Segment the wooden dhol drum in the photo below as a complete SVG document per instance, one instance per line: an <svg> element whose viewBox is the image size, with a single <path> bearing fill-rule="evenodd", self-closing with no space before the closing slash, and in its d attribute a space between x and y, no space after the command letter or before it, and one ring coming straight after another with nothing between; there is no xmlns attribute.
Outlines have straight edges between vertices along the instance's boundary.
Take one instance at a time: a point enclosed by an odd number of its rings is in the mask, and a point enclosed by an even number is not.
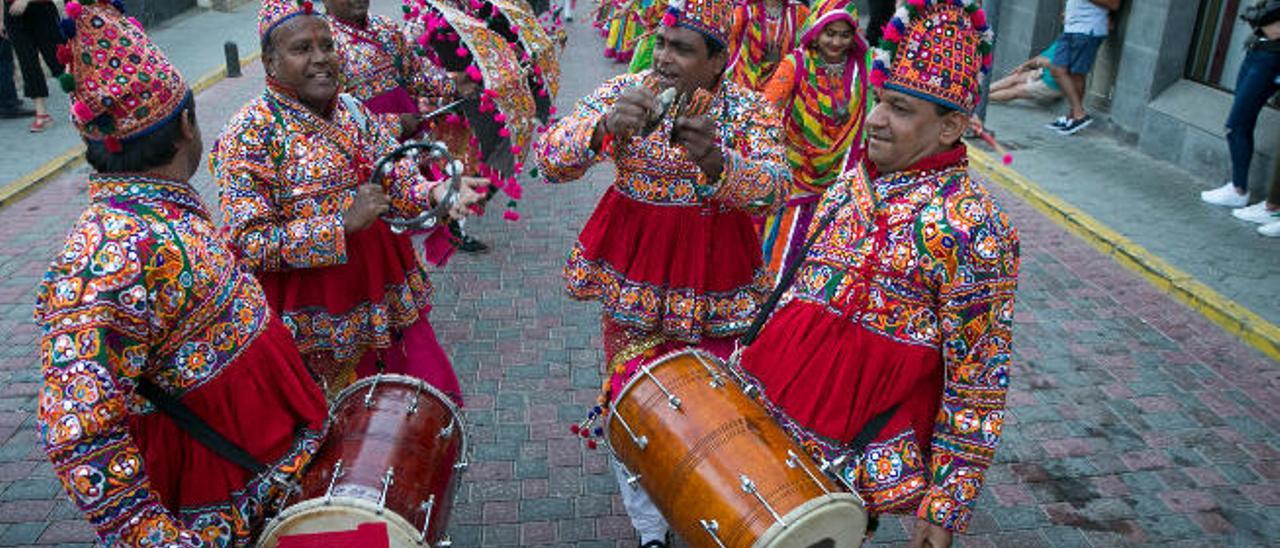
<svg viewBox="0 0 1280 548"><path fill-rule="evenodd" d="M296 504L290 505L267 526L258 546L273 547L284 537L303 534L348 532L365 523L386 523L391 547L452 545L444 535L459 476L467 467L467 438L461 413L448 397L422 380L407 376L385 374L362 379L341 392L330 409L330 431L301 482Z"/></svg>
<svg viewBox="0 0 1280 548"><path fill-rule="evenodd" d="M745 394L720 359L699 350L684 350L661 358L639 370L618 395L605 427L611 450L628 471L628 483L642 486L679 536L693 547L852 548L862 545L868 520L860 496L839 489L760 405Z"/></svg>

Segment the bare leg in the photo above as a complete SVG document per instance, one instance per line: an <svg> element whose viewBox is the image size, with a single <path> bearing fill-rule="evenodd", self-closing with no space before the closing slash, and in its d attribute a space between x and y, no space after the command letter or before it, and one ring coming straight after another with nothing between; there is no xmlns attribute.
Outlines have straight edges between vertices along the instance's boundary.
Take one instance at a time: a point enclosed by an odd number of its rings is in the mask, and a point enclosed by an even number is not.
<svg viewBox="0 0 1280 548"><path fill-rule="evenodd" d="M998 90L993 89L989 96L990 100L996 102L1006 102L1018 99L1026 98L1025 93L1025 82L1021 82Z"/></svg>
<svg viewBox="0 0 1280 548"><path fill-rule="evenodd" d="M1076 94L1076 101L1072 106L1071 119L1080 119L1087 115L1083 102L1087 91L1086 84L1086 75L1072 73L1071 78Z"/></svg>
<svg viewBox="0 0 1280 548"><path fill-rule="evenodd" d="M1083 100L1083 92L1082 88L1078 88L1074 76L1068 73L1066 67L1051 65L1050 70L1052 75L1058 83L1063 95L1067 100L1070 107L1070 111L1068 117L1073 118L1084 115Z"/></svg>

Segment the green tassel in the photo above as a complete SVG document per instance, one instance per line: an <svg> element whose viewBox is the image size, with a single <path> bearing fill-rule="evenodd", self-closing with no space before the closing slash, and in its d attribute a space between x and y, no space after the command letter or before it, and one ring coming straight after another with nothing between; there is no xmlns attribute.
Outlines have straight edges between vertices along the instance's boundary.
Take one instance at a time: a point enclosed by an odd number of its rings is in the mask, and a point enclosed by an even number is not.
<svg viewBox="0 0 1280 548"><path fill-rule="evenodd" d="M401 8L403 13L407 14L411 12L411 10L410 6L406 5L402 5Z"/></svg>
<svg viewBox="0 0 1280 548"><path fill-rule="evenodd" d="M536 167L530 170L530 177L535 179L539 177L540 175L539 171Z"/></svg>
<svg viewBox="0 0 1280 548"><path fill-rule="evenodd" d="M515 200L509 200L507 207L512 209L516 208L518 204Z"/></svg>
<svg viewBox="0 0 1280 548"><path fill-rule="evenodd" d="M978 48L979 52L983 54L989 53L992 47L990 43L984 41L979 43Z"/></svg>
<svg viewBox="0 0 1280 548"><path fill-rule="evenodd" d="M969 13L976 12L979 8L978 3L974 2L965 6L965 11Z"/></svg>
<svg viewBox="0 0 1280 548"><path fill-rule="evenodd" d="M72 93L75 89L75 84L76 84L74 76L70 72L65 72L58 77L58 79L62 90L66 93Z"/></svg>

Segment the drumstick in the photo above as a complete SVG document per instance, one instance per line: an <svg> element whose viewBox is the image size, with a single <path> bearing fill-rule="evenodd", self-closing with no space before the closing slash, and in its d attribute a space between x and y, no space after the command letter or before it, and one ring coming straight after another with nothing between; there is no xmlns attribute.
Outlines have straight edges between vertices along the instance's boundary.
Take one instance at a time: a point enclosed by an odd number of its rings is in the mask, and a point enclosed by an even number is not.
<svg viewBox="0 0 1280 548"><path fill-rule="evenodd" d="M1010 165L1013 161L1013 157L990 133L986 131L982 121L975 116L970 118L970 127L972 131L992 148L1001 157L1003 165Z"/></svg>
<svg viewBox="0 0 1280 548"><path fill-rule="evenodd" d="M465 102L466 99L459 99L421 116L424 120L436 117L449 111Z"/></svg>

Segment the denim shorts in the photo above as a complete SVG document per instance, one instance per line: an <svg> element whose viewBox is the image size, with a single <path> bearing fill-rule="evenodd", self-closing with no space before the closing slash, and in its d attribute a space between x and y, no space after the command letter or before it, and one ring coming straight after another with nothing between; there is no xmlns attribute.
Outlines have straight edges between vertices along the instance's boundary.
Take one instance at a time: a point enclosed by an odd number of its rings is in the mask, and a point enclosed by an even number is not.
<svg viewBox="0 0 1280 548"><path fill-rule="evenodd" d="M1091 70L1095 61L1099 47L1106 37L1075 33L1064 33L1059 39L1055 54L1051 62L1054 66L1065 67L1070 74L1088 74Z"/></svg>

